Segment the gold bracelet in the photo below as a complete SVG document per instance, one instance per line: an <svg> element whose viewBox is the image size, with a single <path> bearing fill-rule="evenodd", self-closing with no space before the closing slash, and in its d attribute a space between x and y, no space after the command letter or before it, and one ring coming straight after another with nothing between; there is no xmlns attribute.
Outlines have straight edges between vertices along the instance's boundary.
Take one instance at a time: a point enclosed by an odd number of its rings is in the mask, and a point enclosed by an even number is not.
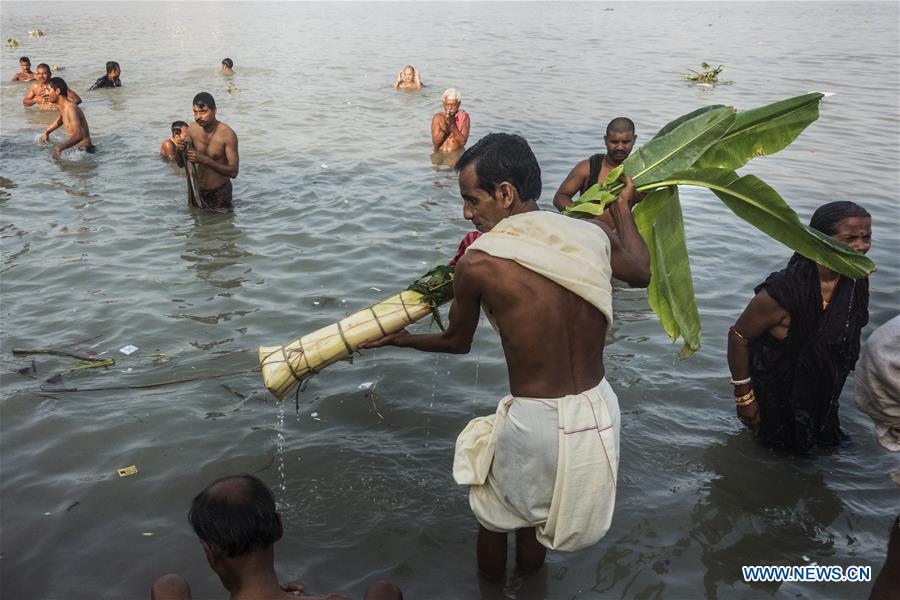
<svg viewBox="0 0 900 600"><path fill-rule="evenodd" d="M756 400L754 391L751 389L749 392L741 396L735 398L735 402L737 406L746 406L752 403Z"/></svg>

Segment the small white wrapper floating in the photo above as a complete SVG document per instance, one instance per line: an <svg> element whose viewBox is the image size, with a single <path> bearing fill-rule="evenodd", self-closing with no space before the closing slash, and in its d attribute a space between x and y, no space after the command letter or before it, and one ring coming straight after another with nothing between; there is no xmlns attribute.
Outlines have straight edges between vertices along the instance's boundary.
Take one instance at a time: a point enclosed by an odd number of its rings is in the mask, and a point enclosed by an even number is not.
<svg viewBox="0 0 900 600"><path fill-rule="evenodd" d="M139 349L135 346L130 344L119 349L119 353L120 352L126 355L129 355L133 353Z"/></svg>

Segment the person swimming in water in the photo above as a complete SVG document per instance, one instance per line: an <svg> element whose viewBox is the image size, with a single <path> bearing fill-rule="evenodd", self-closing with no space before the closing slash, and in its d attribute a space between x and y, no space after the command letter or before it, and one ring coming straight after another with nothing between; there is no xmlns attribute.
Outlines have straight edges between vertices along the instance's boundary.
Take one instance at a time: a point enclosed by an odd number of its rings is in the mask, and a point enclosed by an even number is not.
<svg viewBox="0 0 900 600"><path fill-rule="evenodd" d="M233 68L234 64L231 58L224 58L221 63L221 70L224 75L233 75L234 73Z"/></svg>
<svg viewBox="0 0 900 600"><path fill-rule="evenodd" d="M89 91L102 88L122 87L122 84L120 80L121 70L119 63L115 61L108 61L106 64L106 75L99 78L96 81L89 89Z"/></svg>

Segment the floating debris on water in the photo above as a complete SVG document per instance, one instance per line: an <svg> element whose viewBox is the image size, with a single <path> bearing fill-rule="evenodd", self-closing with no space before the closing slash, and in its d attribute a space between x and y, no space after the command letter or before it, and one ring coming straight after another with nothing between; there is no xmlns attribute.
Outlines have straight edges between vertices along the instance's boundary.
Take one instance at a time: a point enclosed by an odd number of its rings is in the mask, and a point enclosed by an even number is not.
<svg viewBox="0 0 900 600"><path fill-rule="evenodd" d="M123 468L117 470L119 477L125 477L134 475L138 473L138 468L134 465L132 465L127 467Z"/></svg>
<svg viewBox="0 0 900 600"><path fill-rule="evenodd" d="M682 75L684 79L692 82L704 84L717 84L730 85L734 83L733 81L719 81L718 76L722 71L725 65L720 65L713 67L704 61L701 65L703 71L699 72L692 69L688 69L689 72Z"/></svg>
<svg viewBox="0 0 900 600"><path fill-rule="evenodd" d="M8 38L6 44L9 47L14 48L19 46L19 42L16 39L12 38Z"/></svg>

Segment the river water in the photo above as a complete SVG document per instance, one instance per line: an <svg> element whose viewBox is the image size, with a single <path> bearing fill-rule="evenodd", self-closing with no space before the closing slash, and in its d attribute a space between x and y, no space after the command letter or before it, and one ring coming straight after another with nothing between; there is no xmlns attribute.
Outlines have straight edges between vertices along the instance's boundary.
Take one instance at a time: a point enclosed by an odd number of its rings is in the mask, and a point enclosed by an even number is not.
<svg viewBox="0 0 900 600"><path fill-rule="evenodd" d="M37 138L53 115L21 107L24 84L2 83L0 212L2 308L0 426L0 594L5 598L141 598L157 575L175 571L188 577L199 599L224 596L185 517L192 496L214 478L238 472L254 472L274 488L288 531L276 554L278 573L316 592L341 591L357 598L373 578L391 578L412 598L669 598L862 597L870 583L745 584L741 564L867 565L879 570L899 492L888 476L899 462L875 443L870 422L854 406L852 375L842 395L841 419L852 440L837 451L803 459L770 453L735 420L724 353L725 333L764 276L784 266L791 252L740 221L708 192L688 189L681 194L705 339L700 353L681 361L638 290L618 289L605 366L623 409L622 452L616 514L602 543L574 554L550 553L545 570L495 586L480 584L473 567L476 523L451 473L454 438L471 417L491 413L507 385L501 347L485 320L467 356L438 356L393 349L368 352L314 377L296 402L274 403L255 371L257 346L284 343L403 288L435 261L448 258L466 231L455 176L430 164L429 120L445 87L458 86L472 121L471 141L495 130L527 136L543 168L545 208L572 165L600 148L603 126L622 113L636 121L639 145L669 120L705 104L731 104L743 109L815 90L830 92L816 121L789 149L744 167L774 187L805 219L826 200L855 199L873 214L871 321L863 336L898 312L900 290L898 48L897 3L370 3L2 3L2 38L18 38L20 48L3 48L0 74L8 81L20 55L67 68L60 73L81 96L98 154L53 160ZM193 95L210 90L241 142L234 215L193 213L186 205L184 177L155 156L171 120L189 120ZM116 358L115 367L66 375L60 384L45 381L74 362L54 355L18 359L10 350L52 348ZM696 87L680 77L703 61L724 65L732 86ZM86 91L110 58L121 62L123 89ZM399 93L390 84L408 61L420 68L426 89ZM225 55L236 61L233 79L216 72ZM120 478L115 470L133 465L138 474ZM359 388L376 381L374 398Z"/></svg>

